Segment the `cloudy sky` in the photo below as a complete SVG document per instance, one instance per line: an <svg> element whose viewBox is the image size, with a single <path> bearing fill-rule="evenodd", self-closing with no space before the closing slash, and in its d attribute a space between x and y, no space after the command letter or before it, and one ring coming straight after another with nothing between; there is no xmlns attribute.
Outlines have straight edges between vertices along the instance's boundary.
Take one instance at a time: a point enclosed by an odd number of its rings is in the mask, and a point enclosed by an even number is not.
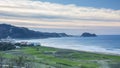
<svg viewBox="0 0 120 68"><path fill-rule="evenodd" d="M104 35L113 34L119 34L120 36L120 0L0 0L0 23L5 23L14 25L22 27L26 27L34 30L48 32L64 32L70 34L79 35L84 32L89 32L99 34L106 34Z"/></svg>

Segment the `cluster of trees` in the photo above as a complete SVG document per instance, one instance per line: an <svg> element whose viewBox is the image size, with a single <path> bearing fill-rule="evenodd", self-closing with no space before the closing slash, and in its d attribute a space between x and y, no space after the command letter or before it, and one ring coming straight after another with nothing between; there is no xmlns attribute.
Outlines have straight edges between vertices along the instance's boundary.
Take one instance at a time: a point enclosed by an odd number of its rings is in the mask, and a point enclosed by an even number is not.
<svg viewBox="0 0 120 68"><path fill-rule="evenodd" d="M11 44L13 43L0 42L0 51L2 51L14 49L16 48L15 45Z"/></svg>
<svg viewBox="0 0 120 68"><path fill-rule="evenodd" d="M30 47L35 46L39 46L41 45L28 44L15 43L14 44L12 43L4 42L0 42L0 51L2 51L11 50L16 48L16 46L23 47L27 47L25 46L29 47L28 46Z"/></svg>
<svg viewBox="0 0 120 68"><path fill-rule="evenodd" d="M4 52L4 51L9 50L15 49L17 45L18 46L23 47L27 46L31 46L29 47L34 46L32 44L28 45L24 45L23 43L23 45L19 43L13 43L15 44L6 42L0 42L0 68L35 68L33 66L33 62L31 62L35 60L34 59L33 57L31 58L25 55L18 55L10 58L6 58L8 57ZM33 59L33 60L32 61L32 59Z"/></svg>

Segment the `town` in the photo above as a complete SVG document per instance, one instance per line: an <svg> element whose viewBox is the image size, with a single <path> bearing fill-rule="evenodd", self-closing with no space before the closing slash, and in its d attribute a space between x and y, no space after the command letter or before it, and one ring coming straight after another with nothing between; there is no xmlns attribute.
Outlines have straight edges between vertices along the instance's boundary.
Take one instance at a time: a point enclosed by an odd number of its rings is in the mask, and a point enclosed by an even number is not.
<svg viewBox="0 0 120 68"><path fill-rule="evenodd" d="M17 48L19 49L19 48L27 46L41 46L41 44L40 43L30 42L25 41L19 42L18 42L10 37L9 35L8 37L4 39L0 39L0 50L9 50Z"/></svg>

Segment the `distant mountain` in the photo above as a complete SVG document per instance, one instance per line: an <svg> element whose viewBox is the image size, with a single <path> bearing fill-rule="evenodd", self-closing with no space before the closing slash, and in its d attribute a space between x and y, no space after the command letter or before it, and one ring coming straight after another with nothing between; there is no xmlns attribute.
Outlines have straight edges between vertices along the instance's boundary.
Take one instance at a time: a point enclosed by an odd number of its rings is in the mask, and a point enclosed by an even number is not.
<svg viewBox="0 0 120 68"><path fill-rule="evenodd" d="M22 27L18 27L7 24L0 24L0 38L5 38L9 36L12 38L43 38L56 37L65 37L70 36L64 33L54 33L42 32L30 30L28 28Z"/></svg>
<svg viewBox="0 0 120 68"><path fill-rule="evenodd" d="M93 34L86 32L82 34L81 37L96 37L98 35L94 34Z"/></svg>

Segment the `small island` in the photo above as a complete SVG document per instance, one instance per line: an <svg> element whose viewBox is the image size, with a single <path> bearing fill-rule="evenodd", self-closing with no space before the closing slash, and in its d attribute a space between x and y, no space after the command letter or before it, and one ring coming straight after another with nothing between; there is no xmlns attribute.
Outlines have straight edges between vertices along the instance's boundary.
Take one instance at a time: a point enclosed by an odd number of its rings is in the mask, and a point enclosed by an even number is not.
<svg viewBox="0 0 120 68"><path fill-rule="evenodd" d="M98 35L94 34L93 34L86 32L82 34L81 37L96 37Z"/></svg>

